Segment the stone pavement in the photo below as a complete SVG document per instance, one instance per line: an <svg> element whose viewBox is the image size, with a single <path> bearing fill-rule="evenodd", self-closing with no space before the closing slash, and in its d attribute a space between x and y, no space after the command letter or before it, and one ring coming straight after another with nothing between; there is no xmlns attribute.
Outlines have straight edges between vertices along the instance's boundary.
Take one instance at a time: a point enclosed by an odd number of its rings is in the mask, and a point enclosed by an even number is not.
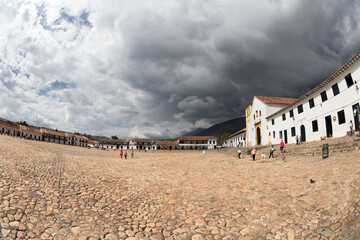
<svg viewBox="0 0 360 240"><path fill-rule="evenodd" d="M32 141L0 135L0 215L1 233L4 239L148 239L152 240L165 239L223 239L227 240L238 239L360 239L360 151L355 151L331 156L327 159L322 159L318 156L310 157L290 155L284 162L279 159L258 159L254 162L247 156L240 160L236 158L236 148L217 151L208 151L205 157L198 151L148 151L147 153L135 151L135 159L120 160L118 151L108 151L75 147ZM310 184L309 178L315 179L316 183Z"/></svg>

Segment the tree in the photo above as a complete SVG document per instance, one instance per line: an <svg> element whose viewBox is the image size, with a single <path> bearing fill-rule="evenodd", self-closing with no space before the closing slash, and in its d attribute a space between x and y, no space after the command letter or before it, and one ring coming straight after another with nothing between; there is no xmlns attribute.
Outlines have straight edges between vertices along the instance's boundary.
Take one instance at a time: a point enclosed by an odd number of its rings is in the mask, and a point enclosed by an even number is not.
<svg viewBox="0 0 360 240"><path fill-rule="evenodd" d="M110 139L117 139L119 138L115 135L110 137L112 138Z"/></svg>
<svg viewBox="0 0 360 240"><path fill-rule="evenodd" d="M225 133L221 135L218 140L217 145L220 146L222 145L222 141L226 139L228 136L233 135L230 133Z"/></svg>

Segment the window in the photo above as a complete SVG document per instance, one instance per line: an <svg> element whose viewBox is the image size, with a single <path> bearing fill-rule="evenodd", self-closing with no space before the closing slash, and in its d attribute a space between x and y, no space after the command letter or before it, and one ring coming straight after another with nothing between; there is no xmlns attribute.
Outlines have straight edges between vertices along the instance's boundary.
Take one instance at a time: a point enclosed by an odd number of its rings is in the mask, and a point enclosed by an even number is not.
<svg viewBox="0 0 360 240"><path fill-rule="evenodd" d="M295 127L292 127L291 130L291 136L295 136L296 134Z"/></svg>
<svg viewBox="0 0 360 240"><path fill-rule="evenodd" d="M313 132L317 132L318 130L318 124L317 120L313 120L315 121L312 121L312 124Z"/></svg>
<svg viewBox="0 0 360 240"><path fill-rule="evenodd" d="M280 140L281 139L283 138L282 133L282 131L279 131Z"/></svg>
<svg viewBox="0 0 360 240"><path fill-rule="evenodd" d="M337 113L338 117L338 119L339 125L344 124L346 122L345 118L345 114L343 109L342 111L340 111Z"/></svg>
<svg viewBox="0 0 360 240"><path fill-rule="evenodd" d="M351 74L348 74L345 78L347 86L350 87L354 84L354 82L352 78Z"/></svg>
<svg viewBox="0 0 360 240"><path fill-rule="evenodd" d="M323 102L327 101L328 98L327 97L326 91L324 91L321 93L321 97L322 101Z"/></svg>
<svg viewBox="0 0 360 240"><path fill-rule="evenodd" d="M314 101L314 100L312 97L309 101L309 103L310 109L314 107L315 106Z"/></svg>
<svg viewBox="0 0 360 240"><path fill-rule="evenodd" d="M334 96L338 95L340 93L339 88L337 83L333 85L332 88Z"/></svg>
<svg viewBox="0 0 360 240"><path fill-rule="evenodd" d="M259 111L259 115L261 118L261 111Z"/></svg>
<svg viewBox="0 0 360 240"><path fill-rule="evenodd" d="M274 119L272 119L272 125L276 124L275 123Z"/></svg>
<svg viewBox="0 0 360 240"><path fill-rule="evenodd" d="M290 117L290 118L294 117L294 115L293 110L291 110L289 111Z"/></svg>
<svg viewBox="0 0 360 240"><path fill-rule="evenodd" d="M253 117L254 119L255 121L255 113Z"/></svg>
<svg viewBox="0 0 360 240"><path fill-rule="evenodd" d="M273 131L273 138L275 138L275 131Z"/></svg>
<svg viewBox="0 0 360 240"><path fill-rule="evenodd" d="M303 112L303 108L302 104L297 107L298 111L298 115L299 114Z"/></svg>
<svg viewBox="0 0 360 240"><path fill-rule="evenodd" d="M282 114L282 120L285 121L286 119L286 114L284 114L286 113Z"/></svg>
<svg viewBox="0 0 360 240"><path fill-rule="evenodd" d="M256 111L256 117L258 117L258 111Z"/></svg>

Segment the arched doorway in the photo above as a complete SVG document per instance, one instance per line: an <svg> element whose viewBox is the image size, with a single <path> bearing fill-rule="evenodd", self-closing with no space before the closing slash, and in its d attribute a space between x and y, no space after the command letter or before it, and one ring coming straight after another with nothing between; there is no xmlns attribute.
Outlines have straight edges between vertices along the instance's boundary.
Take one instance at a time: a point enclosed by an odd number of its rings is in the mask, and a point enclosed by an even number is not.
<svg viewBox="0 0 360 240"><path fill-rule="evenodd" d="M301 125L300 129L301 135L301 140L302 142L306 142L306 138L305 127L304 125Z"/></svg>
<svg viewBox="0 0 360 240"><path fill-rule="evenodd" d="M257 139L257 145L260 145L261 143L261 131L259 126L256 130L257 135L256 133Z"/></svg>

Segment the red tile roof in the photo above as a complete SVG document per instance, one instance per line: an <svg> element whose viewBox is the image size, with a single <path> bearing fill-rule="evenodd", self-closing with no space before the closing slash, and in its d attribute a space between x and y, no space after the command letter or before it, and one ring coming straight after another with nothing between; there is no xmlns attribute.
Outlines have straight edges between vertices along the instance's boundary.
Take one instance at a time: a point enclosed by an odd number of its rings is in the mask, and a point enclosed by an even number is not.
<svg viewBox="0 0 360 240"><path fill-rule="evenodd" d="M130 139L100 139L100 141L105 142L122 143L129 143L130 141Z"/></svg>
<svg viewBox="0 0 360 240"><path fill-rule="evenodd" d="M6 123L8 122L1 121L0 123L0 127L1 125L2 127L17 131L21 131L20 130L19 126L12 124Z"/></svg>
<svg viewBox="0 0 360 240"><path fill-rule="evenodd" d="M256 96L258 99L267 104L276 104L287 105L291 104L298 99L294 98L290 98L274 97L258 96Z"/></svg>
<svg viewBox="0 0 360 240"><path fill-rule="evenodd" d="M159 146L175 146L179 145L179 141L156 141L155 144Z"/></svg>
<svg viewBox="0 0 360 240"><path fill-rule="evenodd" d="M75 135L75 137L85 140L89 140L87 137L79 135Z"/></svg>
<svg viewBox="0 0 360 240"><path fill-rule="evenodd" d="M180 136L179 139L181 141L195 141L193 140L197 141L196 140L202 141L212 139L217 139L217 137L213 136Z"/></svg>
<svg viewBox="0 0 360 240"><path fill-rule="evenodd" d="M40 130L40 129L35 128L23 125L20 125L20 130L25 131L27 131L40 134L42 133Z"/></svg>
<svg viewBox="0 0 360 240"><path fill-rule="evenodd" d="M134 139L133 142L154 142L154 140L152 139Z"/></svg>
<svg viewBox="0 0 360 240"><path fill-rule="evenodd" d="M68 135L66 133L62 132L55 131L41 128L41 132L43 133L59 136L64 137L68 137Z"/></svg>

